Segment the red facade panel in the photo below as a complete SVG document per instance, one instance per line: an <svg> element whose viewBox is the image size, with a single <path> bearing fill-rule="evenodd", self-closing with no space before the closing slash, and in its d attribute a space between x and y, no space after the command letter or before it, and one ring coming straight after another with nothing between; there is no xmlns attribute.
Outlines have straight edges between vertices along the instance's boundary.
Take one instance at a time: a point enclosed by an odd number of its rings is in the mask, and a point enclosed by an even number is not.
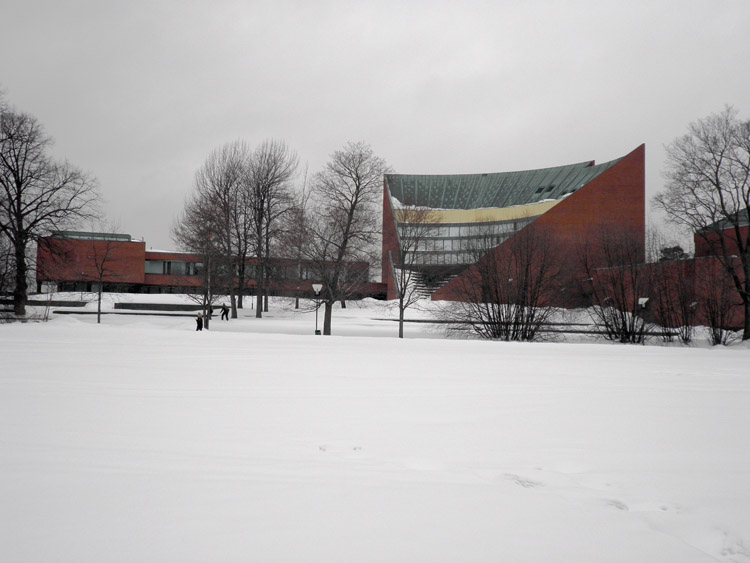
<svg viewBox="0 0 750 563"><path fill-rule="evenodd" d="M640 246L643 250L641 262L645 262L645 146L641 145L608 170L568 197L539 218L535 223L551 230L558 242L566 245L572 253L584 238L596 236L603 229L615 229L632 237L636 237Z"/></svg>
<svg viewBox="0 0 750 563"><path fill-rule="evenodd" d="M102 281L106 283L143 284L145 274L145 242L130 242L91 240L63 239L48 237L40 239L37 250L37 280L60 282L98 281L102 273Z"/></svg>
<svg viewBox="0 0 750 563"><path fill-rule="evenodd" d="M195 288L202 287L203 281L201 277L197 276L162 275L150 274L146 274L145 277L144 283L149 286L164 287L190 287Z"/></svg>
<svg viewBox="0 0 750 563"><path fill-rule="evenodd" d="M721 238L722 236L727 255L739 254L739 247L734 229L725 229L722 235L718 233L712 232L694 235L695 253L696 258L708 256L714 256L722 253L721 248ZM744 242L748 240L748 231L750 227L744 226L739 229L740 241Z"/></svg>
<svg viewBox="0 0 750 563"><path fill-rule="evenodd" d="M383 210L383 222L382 245L381 280L387 287L387 299L393 299L397 298L390 258L391 254L396 261L399 255L399 245L392 205L386 184L384 181Z"/></svg>

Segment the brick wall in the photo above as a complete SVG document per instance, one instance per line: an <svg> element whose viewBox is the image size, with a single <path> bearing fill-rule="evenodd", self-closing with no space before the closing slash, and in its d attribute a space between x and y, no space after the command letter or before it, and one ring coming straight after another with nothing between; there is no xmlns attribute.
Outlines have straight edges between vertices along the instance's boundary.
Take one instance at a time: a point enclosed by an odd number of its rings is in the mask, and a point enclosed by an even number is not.
<svg viewBox="0 0 750 563"><path fill-rule="evenodd" d="M103 263L105 274L102 280L106 283L143 283L145 272L145 243L140 241L132 242L61 239L47 237L40 239L37 250L37 280L61 282L98 281L100 267Z"/></svg>

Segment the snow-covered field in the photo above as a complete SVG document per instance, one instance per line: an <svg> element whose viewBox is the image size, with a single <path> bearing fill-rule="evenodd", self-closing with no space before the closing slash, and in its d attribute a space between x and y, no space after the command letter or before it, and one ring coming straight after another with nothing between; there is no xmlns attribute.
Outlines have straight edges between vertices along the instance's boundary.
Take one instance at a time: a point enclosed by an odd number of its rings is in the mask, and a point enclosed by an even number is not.
<svg viewBox="0 0 750 563"><path fill-rule="evenodd" d="M671 562L750 562L750 353L746 344L729 347L625 346L589 342L521 344L445 339L426 325L408 324L406 340L396 339L395 312L376 302L335 311L332 337L314 336L315 315L277 302L264 320L245 309L240 319L222 322L215 316L210 331L196 332L192 317L181 316L106 315L98 326L94 316L52 315L49 323L0 324L0 562L25 562Z"/></svg>

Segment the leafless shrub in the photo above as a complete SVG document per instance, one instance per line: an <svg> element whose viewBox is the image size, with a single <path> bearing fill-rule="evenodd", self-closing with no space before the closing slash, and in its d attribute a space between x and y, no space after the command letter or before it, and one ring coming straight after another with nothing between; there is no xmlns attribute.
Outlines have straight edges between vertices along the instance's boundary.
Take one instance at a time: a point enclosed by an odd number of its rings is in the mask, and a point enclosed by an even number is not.
<svg viewBox="0 0 750 563"><path fill-rule="evenodd" d="M552 295L557 289L557 277L560 271L560 257L553 238L543 229L532 224L499 246L494 236L490 234L474 239L472 251L477 261L460 276L460 301L458 305L460 319L475 333L483 338L511 341L529 341L539 339L542 334L541 329L553 314Z"/></svg>
<svg viewBox="0 0 750 563"><path fill-rule="evenodd" d="M647 336L647 323L643 315L644 297L649 296L650 282L648 269L644 267L644 247L638 234L622 228L611 227L591 230L579 245L578 257L581 268L586 278L581 281L582 291L589 299L589 311L593 321L606 339L623 343L643 343Z"/></svg>

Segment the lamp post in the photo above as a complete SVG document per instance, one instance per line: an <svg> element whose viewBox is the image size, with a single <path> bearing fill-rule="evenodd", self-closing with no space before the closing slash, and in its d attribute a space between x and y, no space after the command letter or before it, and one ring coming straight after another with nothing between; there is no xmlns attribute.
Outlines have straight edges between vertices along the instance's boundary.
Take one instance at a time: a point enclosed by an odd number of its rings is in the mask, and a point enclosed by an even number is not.
<svg viewBox="0 0 750 563"><path fill-rule="evenodd" d="M316 311L315 326L315 335L320 335L320 331L318 329L318 322L319 298L319 294L323 287L321 283L313 283L312 287L315 293L316 299L316 306L315 313Z"/></svg>

